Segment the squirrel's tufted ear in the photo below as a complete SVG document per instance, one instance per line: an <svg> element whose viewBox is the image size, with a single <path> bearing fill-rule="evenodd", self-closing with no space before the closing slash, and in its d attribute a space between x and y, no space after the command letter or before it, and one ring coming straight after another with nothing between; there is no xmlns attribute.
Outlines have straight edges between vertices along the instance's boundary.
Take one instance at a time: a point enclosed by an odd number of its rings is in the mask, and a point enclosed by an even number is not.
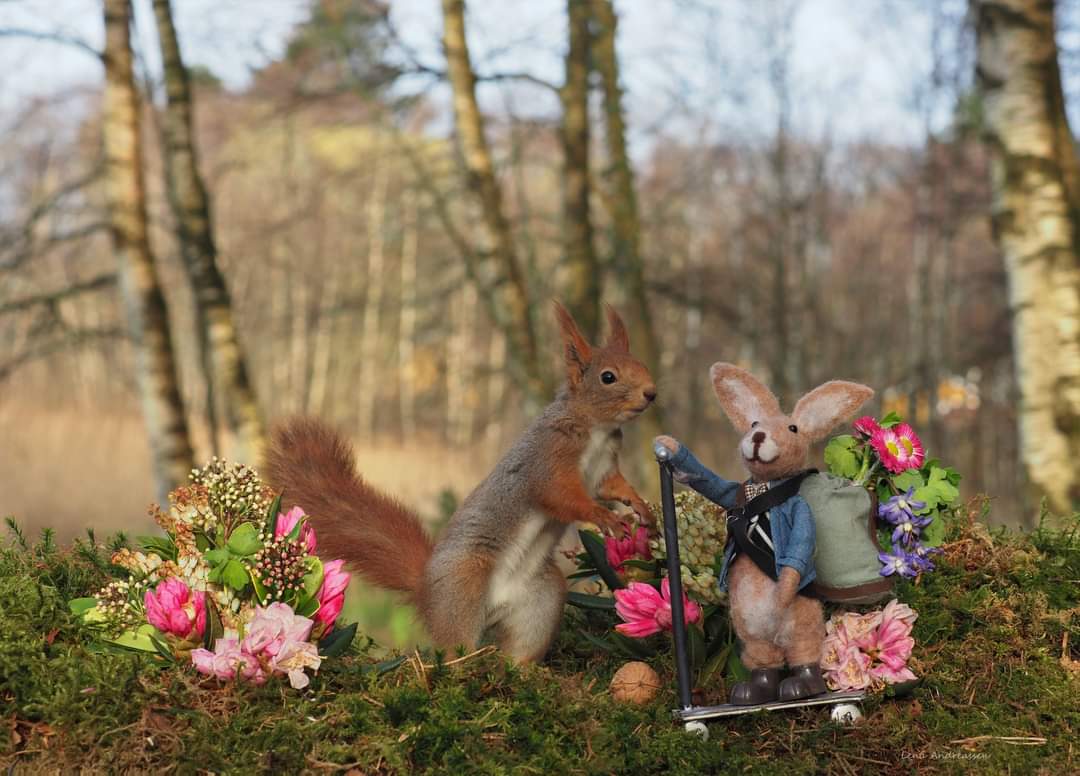
<svg viewBox="0 0 1080 776"><path fill-rule="evenodd" d="M561 303L556 300L553 304L556 317L561 333L568 381L572 387L576 387L580 382L591 361L592 349L588 342L581 333L571 315Z"/></svg>
<svg viewBox="0 0 1080 776"><path fill-rule="evenodd" d="M792 414L792 418L799 428L800 433L805 433L814 442L821 440L838 425L854 416L860 407L873 396L874 391L866 385L838 380L828 382L811 391L799 400Z"/></svg>
<svg viewBox="0 0 1080 776"><path fill-rule="evenodd" d="M609 304L604 304L608 324L609 332L606 347L616 350L629 353L630 348L629 336L627 328L621 317L615 309Z"/></svg>
<svg viewBox="0 0 1080 776"><path fill-rule="evenodd" d="M748 372L732 364L717 362L710 369L710 378L722 408L738 432L745 435L754 421L759 421L768 417L782 414L777 400L768 388Z"/></svg>

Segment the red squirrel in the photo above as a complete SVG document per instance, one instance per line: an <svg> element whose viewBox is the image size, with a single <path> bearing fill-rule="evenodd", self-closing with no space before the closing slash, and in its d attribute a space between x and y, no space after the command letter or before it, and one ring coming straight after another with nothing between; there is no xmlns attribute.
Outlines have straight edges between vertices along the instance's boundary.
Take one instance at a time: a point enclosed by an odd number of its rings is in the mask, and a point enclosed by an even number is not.
<svg viewBox="0 0 1080 776"><path fill-rule="evenodd" d="M558 632L566 595L565 577L554 562L555 550L569 523L592 523L609 532L620 531L623 518L604 504L619 502L632 508L643 520L653 520L649 507L619 471L618 459L622 438L621 426L646 410L656 398L656 385L646 366L631 354L626 326L611 306L606 308L610 332L604 346L590 346L563 305L554 303L562 340L567 381L553 400L453 515L443 535L434 543L413 511L372 487L357 475L350 443L326 425L312 418L294 418L275 429L267 451L265 470L273 487L283 493L283 506L299 505L311 515L321 549L330 557L342 557L361 577L380 587L403 592L416 607L436 646L474 648L489 630L500 649L519 661L541 660Z"/></svg>

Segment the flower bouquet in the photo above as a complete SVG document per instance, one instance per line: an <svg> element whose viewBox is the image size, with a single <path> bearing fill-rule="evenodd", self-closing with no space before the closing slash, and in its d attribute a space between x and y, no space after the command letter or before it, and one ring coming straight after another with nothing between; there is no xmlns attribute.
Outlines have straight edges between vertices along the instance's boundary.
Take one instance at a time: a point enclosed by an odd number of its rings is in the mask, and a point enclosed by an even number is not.
<svg viewBox="0 0 1080 776"><path fill-rule="evenodd" d="M662 643L651 637L672 631L670 587L666 575L666 555L661 523L655 531L642 524L628 522L621 537L602 537L590 531L579 531L584 551L576 556L577 570L570 579L592 581L598 594L610 590L611 597L572 592L568 601L588 611L614 609L618 621L601 637L583 630L582 634L591 644L621 656L636 659L654 657ZM691 660L699 685L724 667L735 678L742 678L745 671L734 649L734 639L716 580L723 562L726 533L723 509L693 491L675 493L684 611L689 633Z"/></svg>
<svg viewBox="0 0 1080 776"><path fill-rule="evenodd" d="M878 421L869 416L861 418L852 425L856 434L835 436L825 448L825 460L831 474L850 479L878 495L878 515L889 527L882 529L882 545L891 546L891 551L879 553L882 576L897 574L910 579L935 568L931 557L941 551L938 547L944 538L945 527L942 515L954 508L959 497L959 473L926 456L924 446L912 427L893 412Z"/></svg>
<svg viewBox="0 0 1080 776"><path fill-rule="evenodd" d="M170 492L168 511L152 506L151 514L166 536L140 537L140 550L120 549L110 559L118 575L92 597L70 601L70 609L96 630L107 647L144 651L170 663L191 662L197 671L225 680L243 679L259 685L275 674L286 675L294 689L309 684L308 669L316 673L323 659L344 653L356 633L356 624L344 628L337 623L349 579L341 559L323 563L315 554L318 538L300 507L281 513L281 497L262 483L253 469L214 458L205 468L192 470L190 484Z"/></svg>

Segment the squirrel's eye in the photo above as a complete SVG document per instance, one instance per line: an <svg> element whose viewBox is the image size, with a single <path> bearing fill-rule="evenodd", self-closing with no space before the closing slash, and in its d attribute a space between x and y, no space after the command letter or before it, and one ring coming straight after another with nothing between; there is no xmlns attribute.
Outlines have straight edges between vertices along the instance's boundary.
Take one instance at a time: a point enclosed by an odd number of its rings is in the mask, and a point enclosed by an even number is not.
<svg viewBox="0 0 1080 776"><path fill-rule="evenodd" d="M617 377L613 372L609 370L605 370L601 375L601 379L602 383L610 385L617 381Z"/></svg>
<svg viewBox="0 0 1080 776"><path fill-rule="evenodd" d="M796 425L789 425L788 430L793 433L797 433L798 429Z"/></svg>
<svg viewBox="0 0 1080 776"><path fill-rule="evenodd" d="M755 428L759 425L759 421L753 421L751 424L751 428Z"/></svg>

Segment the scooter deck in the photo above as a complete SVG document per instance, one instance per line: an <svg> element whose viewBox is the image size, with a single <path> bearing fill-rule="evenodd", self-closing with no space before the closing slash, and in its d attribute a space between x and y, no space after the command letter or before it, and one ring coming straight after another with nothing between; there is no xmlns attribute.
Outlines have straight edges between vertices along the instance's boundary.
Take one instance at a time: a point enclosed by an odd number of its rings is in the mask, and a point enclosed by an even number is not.
<svg viewBox="0 0 1080 776"><path fill-rule="evenodd" d="M865 699L865 693L856 691L850 692L832 692L800 700L747 706L727 704L712 706L694 706L673 712L677 719L683 722L741 715L760 712L778 711L843 703L858 703Z"/></svg>

